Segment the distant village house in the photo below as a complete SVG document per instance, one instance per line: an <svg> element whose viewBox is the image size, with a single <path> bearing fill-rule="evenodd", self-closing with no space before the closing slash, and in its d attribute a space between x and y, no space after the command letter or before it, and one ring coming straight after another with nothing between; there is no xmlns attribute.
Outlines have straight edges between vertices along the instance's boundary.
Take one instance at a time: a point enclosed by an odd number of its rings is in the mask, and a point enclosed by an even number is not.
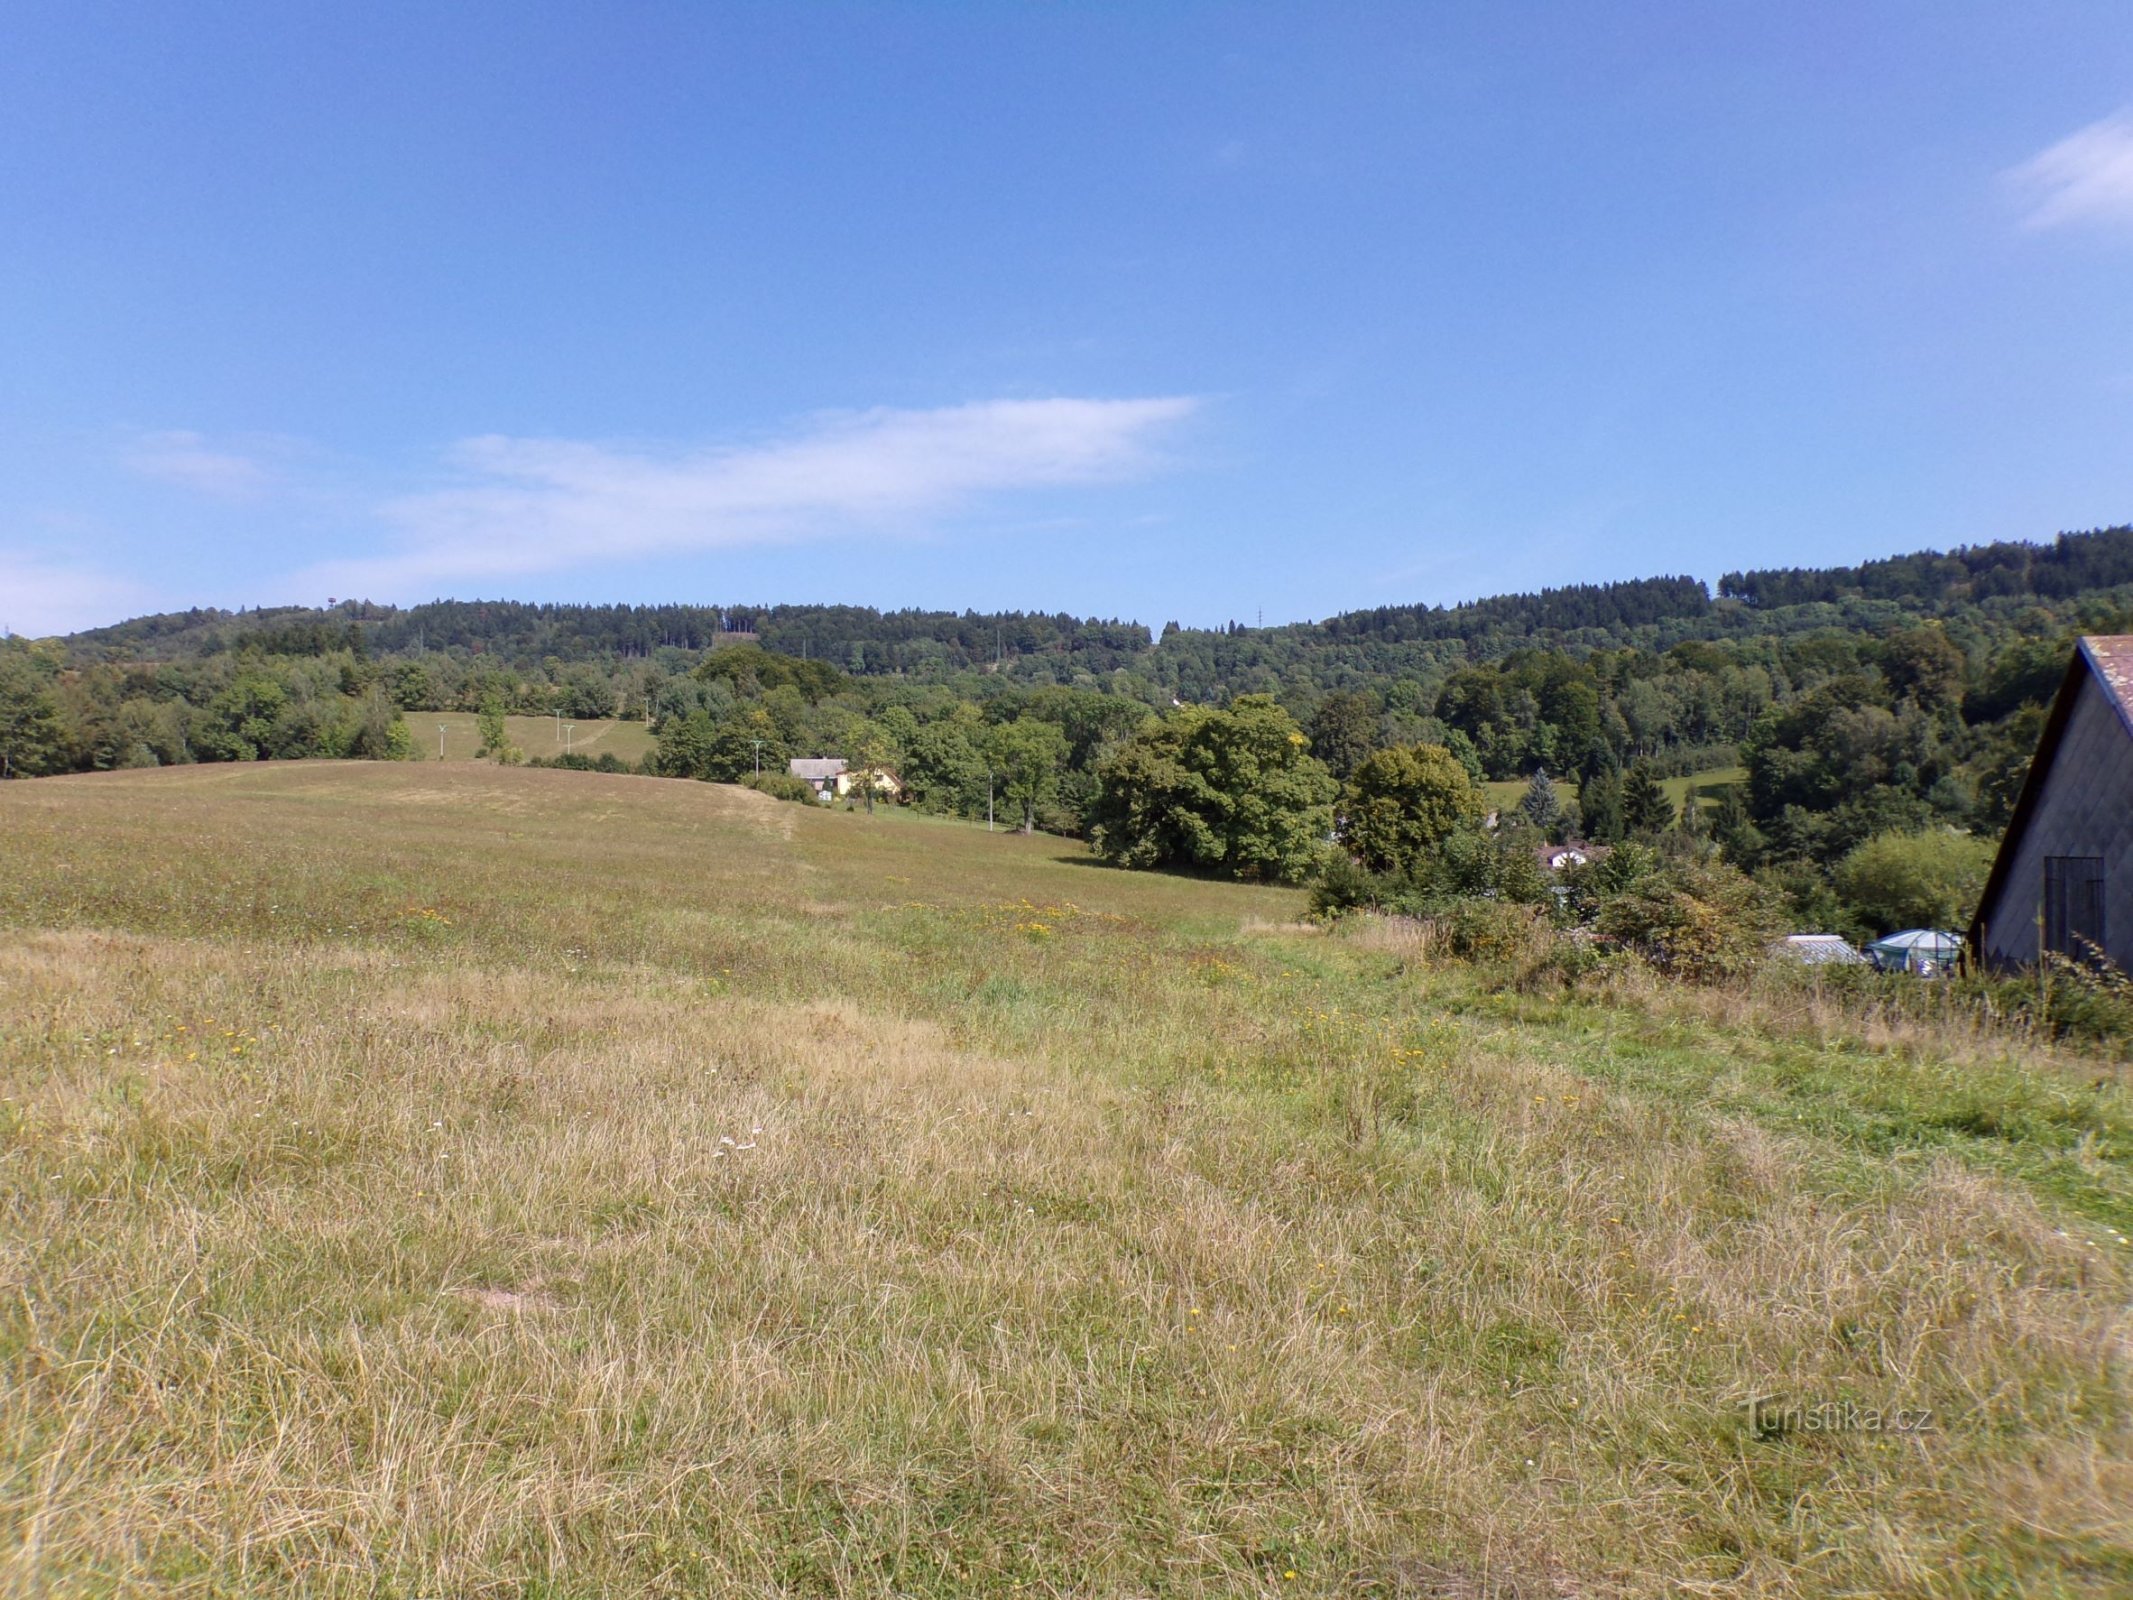
<svg viewBox="0 0 2133 1600"><path fill-rule="evenodd" d="M2133 635L2083 637L2060 688L1970 929L1970 943L1987 966L2000 969L2033 964L2047 951L2084 961L2101 955L2122 969L2133 968L2133 749Z"/></svg>
<svg viewBox="0 0 2133 1600"><path fill-rule="evenodd" d="M859 788L862 777L850 771L845 758L792 758L787 766L790 774L807 782L823 802L846 797ZM901 794L901 784L894 775L885 771L876 771L872 780L875 793L893 798Z"/></svg>

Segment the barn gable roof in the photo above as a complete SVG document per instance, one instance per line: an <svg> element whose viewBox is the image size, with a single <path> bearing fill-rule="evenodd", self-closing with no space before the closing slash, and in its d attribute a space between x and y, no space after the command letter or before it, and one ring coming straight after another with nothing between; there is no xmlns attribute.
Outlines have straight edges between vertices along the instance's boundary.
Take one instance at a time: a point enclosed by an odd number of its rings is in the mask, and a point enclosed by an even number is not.
<svg viewBox="0 0 2133 1600"><path fill-rule="evenodd" d="M2130 735L2133 735L2133 635L2088 636L2081 639L2081 649Z"/></svg>
<svg viewBox="0 0 2133 1600"><path fill-rule="evenodd" d="M2116 714L2128 738L2133 740L2133 635L2082 636L2055 698L1967 934L1971 951L1981 953L1985 915L1997 900L2041 796L2084 681L2093 677Z"/></svg>

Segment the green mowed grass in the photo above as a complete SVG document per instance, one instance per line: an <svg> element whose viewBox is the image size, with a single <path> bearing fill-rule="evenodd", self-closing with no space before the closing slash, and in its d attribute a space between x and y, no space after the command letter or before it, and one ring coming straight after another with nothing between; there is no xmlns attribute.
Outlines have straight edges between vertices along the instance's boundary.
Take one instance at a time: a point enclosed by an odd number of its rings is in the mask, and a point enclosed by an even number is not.
<svg viewBox="0 0 2133 1600"><path fill-rule="evenodd" d="M1662 779L1660 786L1677 811L1684 805L1691 788L1704 791L1746 783L1748 770L1743 766L1706 769L1693 774ZM1516 807L1526 792L1530 779L1486 781L1482 786L1490 809L1506 810ZM1579 786L1575 778L1550 776L1560 796L1569 801L1577 798ZM1715 807L1716 801L1707 794L1701 794L1700 803L1706 810Z"/></svg>
<svg viewBox="0 0 2133 1600"><path fill-rule="evenodd" d="M610 753L627 765L634 766L656 743L644 722L607 719L586 720L546 717L506 716L507 737L527 756L546 758L572 752L596 758ZM432 760L451 760L475 760L481 744L476 714L461 712L411 712L405 714L417 759Z"/></svg>
<svg viewBox="0 0 2133 1600"><path fill-rule="evenodd" d="M1982 1033L1907 1029L1806 993L1703 995L1628 981L1585 997L1500 991L1388 925L1312 931L1298 891L1102 869L1077 845L907 815L817 810L718 785L436 762L205 767L0 785L0 1574L14 1594L625 1595L2120 1595L2132 1588L2126 1339L2133 1104L2111 1068Z"/></svg>

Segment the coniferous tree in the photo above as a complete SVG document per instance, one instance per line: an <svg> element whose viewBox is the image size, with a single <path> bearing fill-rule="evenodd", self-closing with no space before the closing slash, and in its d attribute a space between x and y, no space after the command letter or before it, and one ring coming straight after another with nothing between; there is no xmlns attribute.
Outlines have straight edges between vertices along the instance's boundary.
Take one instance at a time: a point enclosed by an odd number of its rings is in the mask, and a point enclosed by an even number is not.
<svg viewBox="0 0 2133 1600"><path fill-rule="evenodd" d="M1755 867L1761 860L1765 842L1750 815L1744 787L1736 783L1720 788L1717 807L1709 822L1711 835L1732 863L1745 869Z"/></svg>
<svg viewBox="0 0 2133 1600"><path fill-rule="evenodd" d="M1648 762L1640 760L1632 765L1622 782L1622 817L1624 830L1631 835L1662 833L1674 821L1675 811Z"/></svg>
<svg viewBox="0 0 2133 1600"><path fill-rule="evenodd" d="M1563 809L1561 799L1548 775L1544 769L1536 769L1519 804L1519 811L1532 825L1545 833L1555 828L1562 821Z"/></svg>
<svg viewBox="0 0 2133 1600"><path fill-rule="evenodd" d="M1706 837L1708 832L1697 788L1692 786L1686 791L1679 816L1675 826L1678 832L1690 839L1700 841Z"/></svg>
<svg viewBox="0 0 2133 1600"><path fill-rule="evenodd" d="M1622 780L1619 773L1611 767L1603 767L1585 780L1580 790L1579 805L1584 835L1588 840L1612 845L1620 842L1625 836Z"/></svg>

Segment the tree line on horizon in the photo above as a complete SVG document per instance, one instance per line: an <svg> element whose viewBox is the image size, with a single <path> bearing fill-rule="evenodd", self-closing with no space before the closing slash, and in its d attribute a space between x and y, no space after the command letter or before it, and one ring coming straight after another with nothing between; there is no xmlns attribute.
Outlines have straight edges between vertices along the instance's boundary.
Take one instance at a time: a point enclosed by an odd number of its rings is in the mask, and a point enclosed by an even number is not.
<svg viewBox="0 0 2133 1600"><path fill-rule="evenodd" d="M1129 670L1176 691L1193 679L1198 700L1283 687L1244 679L1265 672L1315 678L1402 671L1459 658L1487 661L1536 644L1573 650L1629 646L1663 650L1687 638L1727 639L1837 627L1884 628L1897 613L1952 617L1990 602L2062 601L2133 584L2133 525L2060 535L2047 544L2007 541L1897 556L1852 567L1772 569L1725 574L1715 596L1696 578L1675 576L1567 586L1448 605L1391 605L1352 611L1322 621L1203 629L1046 613L874 609L848 605L620 605L444 600L403 608L346 600L325 608L277 607L234 612L208 608L146 616L68 636L59 643L70 665L187 659L256 646L277 654L309 630L360 628L373 654L491 656L523 671L548 661L630 663L744 639L777 653L824 661L856 675L932 675L987 669L1040 681L1070 682L1076 674Z"/></svg>

